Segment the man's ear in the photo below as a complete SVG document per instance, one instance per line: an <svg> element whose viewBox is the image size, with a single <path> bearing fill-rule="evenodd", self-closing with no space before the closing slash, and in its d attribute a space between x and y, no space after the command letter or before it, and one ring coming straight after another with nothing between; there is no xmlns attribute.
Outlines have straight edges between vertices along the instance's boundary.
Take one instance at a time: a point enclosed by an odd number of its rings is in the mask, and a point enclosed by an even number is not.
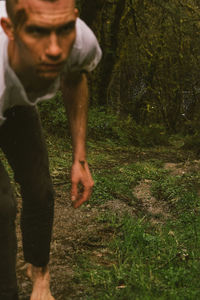
<svg viewBox="0 0 200 300"><path fill-rule="evenodd" d="M14 30L12 20L11 22L10 18L6 18L5 17L1 18L1 25L5 33L8 37L10 40L14 40Z"/></svg>
<svg viewBox="0 0 200 300"><path fill-rule="evenodd" d="M74 10L74 11L76 18L79 17L79 11L76 7Z"/></svg>

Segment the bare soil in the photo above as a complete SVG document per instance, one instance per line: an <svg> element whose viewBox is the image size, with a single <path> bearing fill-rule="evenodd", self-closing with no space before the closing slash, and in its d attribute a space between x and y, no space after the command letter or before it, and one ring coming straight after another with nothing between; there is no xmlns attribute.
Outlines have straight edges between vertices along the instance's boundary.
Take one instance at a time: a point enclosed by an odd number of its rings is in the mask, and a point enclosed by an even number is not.
<svg viewBox="0 0 200 300"><path fill-rule="evenodd" d="M108 253L107 245L114 234L107 226L107 225L97 221L100 216L104 213L110 212L122 217L124 213L134 216L137 214L137 207L131 206L122 199L117 199L113 201L108 201L100 206L94 207L88 203L76 210L71 206L71 202L69 198L69 192L66 185L56 186L55 216L53 237L51 251L51 264L50 262L52 292L56 300L81 299L86 299L86 287L77 279L76 274L77 261L81 255L90 253L90 259L103 264L110 264L105 259L104 253ZM162 222L171 216L168 207L164 204L160 202L152 196L150 191L151 181L145 179L134 189L133 194L137 199L143 212L151 216L152 223L155 224ZM17 218L18 253L17 264L17 272L20 300L28 300L31 292L31 284L26 275L26 266L23 259L21 236L19 225L20 212L21 202L18 196L19 212ZM176 163L166 162L165 167L167 169L175 175L180 175L191 170L195 167L200 169L200 161L195 161L192 163Z"/></svg>
<svg viewBox="0 0 200 300"><path fill-rule="evenodd" d="M144 213L148 214L153 225L154 224L163 223L170 216L169 209L167 205L167 203L163 203L151 195L150 186L151 188L151 180L143 180L139 185L138 184L134 190L134 194L141 204L140 204L143 209Z"/></svg>
<svg viewBox="0 0 200 300"><path fill-rule="evenodd" d="M121 215L125 213L134 214L134 209L119 200L113 201L108 201L107 203L97 207L91 207L89 203L76 210L71 206L71 202L67 194L66 185L61 186L56 188L55 214L53 238L51 249L51 261L50 265L51 275L51 282L52 292L56 300L79 299L85 299L85 289L81 282L77 282L74 271L76 266L78 257L83 254L89 251L92 259L96 262L107 264L108 262L104 261L104 254L109 251L106 247L108 241L112 238L113 232L107 228L107 225L97 221L98 217L103 213L109 211L118 215ZM22 245L20 228L19 224L20 220L20 212L21 202L19 197L19 212L17 218L18 253L17 262L17 272L20 300L28 300L31 292L31 284L26 275L26 265L23 259Z"/></svg>
<svg viewBox="0 0 200 300"><path fill-rule="evenodd" d="M196 160L188 161L190 160L184 162L176 163L166 163L164 167L170 171L172 175L180 175L180 176L186 173L194 172L195 171L199 171L200 169L200 160Z"/></svg>

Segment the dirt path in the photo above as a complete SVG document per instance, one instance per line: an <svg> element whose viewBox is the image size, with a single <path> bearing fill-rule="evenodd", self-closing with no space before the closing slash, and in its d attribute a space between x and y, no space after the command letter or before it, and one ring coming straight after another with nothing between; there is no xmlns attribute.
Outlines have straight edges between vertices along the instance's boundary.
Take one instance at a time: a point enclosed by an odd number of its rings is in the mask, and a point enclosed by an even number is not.
<svg viewBox="0 0 200 300"><path fill-rule="evenodd" d="M134 194L137 199L138 199L143 210L145 215L145 213L149 215L152 223L155 224L164 222L164 221L170 217L169 209L166 203L162 203L155 198L151 194L150 187L151 189L151 180L144 180L139 183L134 190Z"/></svg>
<svg viewBox="0 0 200 300"><path fill-rule="evenodd" d="M109 201L98 207L92 207L88 204L77 210L74 210L71 205L70 200L66 198L66 190L64 185L56 189L55 215L53 239L51 250L51 268L52 290L53 294L57 300L80 299L84 299L85 291L84 286L79 282L74 279L74 270L76 266L77 257L89 251L94 260L99 260L100 264L104 254L107 250L106 245L109 240L112 236L112 232L109 232L102 223L98 223L97 219L102 213L109 212L121 216L125 213L135 216L135 208L128 205L119 199ZM19 215L18 213L17 222L18 249L17 272L19 287L20 300L28 300L31 290L31 285L26 275L26 266L23 260L21 237L19 226ZM156 214L164 214L166 217L165 209L162 210L161 207L150 194L148 183L142 183L136 187L136 195L141 200L144 207L148 213L152 212L152 220L156 221Z"/></svg>
<svg viewBox="0 0 200 300"><path fill-rule="evenodd" d="M96 209L90 209L87 206L75 211L71 206L69 199L66 199L65 187L63 185L62 188L57 189L56 193L55 210L55 216L53 238L51 250L51 263L52 291L57 300L74 299L80 299L82 292L81 286L77 287L72 279L74 274L73 268L76 263L75 258L79 251L82 251L82 247L92 235L96 229L92 220L96 218L97 213ZM20 295L20 300L28 300L31 289L30 283L26 276L25 272L26 266L24 265L22 253L21 234L18 226L17 234L18 236L18 255L17 266ZM18 216L17 222L19 226L19 214Z"/></svg>
<svg viewBox="0 0 200 300"><path fill-rule="evenodd" d="M71 205L69 198L66 197L66 187L63 185L56 189L55 213L54 230L51 251L51 260L50 269L51 267L52 290L53 294L57 300L80 299L84 299L85 290L81 283L76 281L74 278L74 271L79 254L83 254L89 250L94 259L102 260L102 253L106 251L106 245L112 234L102 224L97 222L97 218L103 213L109 211L113 213L119 214L126 212L134 215L134 209L119 200L113 201L109 201L105 204L101 206L92 208L88 203L80 209L74 210ZM19 214L18 212L17 221L18 253L17 266L17 275L18 279L20 300L28 300L31 290L31 285L26 275L26 265L24 264L22 250L21 235L19 227ZM20 198L19 201L19 211L20 209Z"/></svg>
<svg viewBox="0 0 200 300"><path fill-rule="evenodd" d="M90 252L92 259L101 263L103 259L103 253L107 251L106 246L108 242L112 237L113 233L106 229L106 224L97 221L100 216L104 213L110 212L120 216L125 213L135 216L137 208L126 203L122 200L118 199L107 201L104 205L94 207L87 204L80 209L74 210L71 206L70 200L67 196L67 186L61 185L56 187L55 216L53 237L51 255L51 264L52 290L53 294L57 300L80 299L86 299L85 287L75 278L75 271L77 263L77 259L82 255ZM134 195L139 201L142 211L150 215L153 223L157 223L170 217L168 209L166 205L161 203L152 197L150 189L151 185L151 181L145 180L139 183L133 191ZM18 213L17 222L18 249L17 272L19 287L20 300L28 300L31 290L31 285L25 274L25 267L23 259L22 250L21 236L19 228L19 215ZM169 170L175 175L181 174L190 170L191 165L184 165L172 163L166 163L165 168ZM19 201L19 210L20 208L20 198ZM197 166L200 167L200 161Z"/></svg>

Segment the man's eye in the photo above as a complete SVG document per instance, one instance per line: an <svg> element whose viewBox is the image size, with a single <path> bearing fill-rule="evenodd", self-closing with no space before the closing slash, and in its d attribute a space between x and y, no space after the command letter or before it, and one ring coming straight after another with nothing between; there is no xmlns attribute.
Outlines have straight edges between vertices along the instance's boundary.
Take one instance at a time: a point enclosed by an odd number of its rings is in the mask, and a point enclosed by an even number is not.
<svg viewBox="0 0 200 300"><path fill-rule="evenodd" d="M63 26L61 29L60 27L59 34L67 34L74 30L75 26L75 25L74 21L72 24L67 24L69 25Z"/></svg>
<svg viewBox="0 0 200 300"><path fill-rule="evenodd" d="M44 29L39 27L28 27L27 29L26 27L26 32L32 35L41 36L46 35L48 33L47 30Z"/></svg>

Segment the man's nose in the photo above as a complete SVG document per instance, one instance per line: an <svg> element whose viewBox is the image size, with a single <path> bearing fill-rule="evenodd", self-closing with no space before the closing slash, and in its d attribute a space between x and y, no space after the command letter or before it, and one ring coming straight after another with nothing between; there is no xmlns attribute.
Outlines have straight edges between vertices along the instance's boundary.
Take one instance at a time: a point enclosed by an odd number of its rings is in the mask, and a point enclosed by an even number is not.
<svg viewBox="0 0 200 300"><path fill-rule="evenodd" d="M52 33L49 38L48 45L46 49L46 54L50 59L55 60L59 60L61 56L62 52L62 50L59 44L58 38L55 33Z"/></svg>

